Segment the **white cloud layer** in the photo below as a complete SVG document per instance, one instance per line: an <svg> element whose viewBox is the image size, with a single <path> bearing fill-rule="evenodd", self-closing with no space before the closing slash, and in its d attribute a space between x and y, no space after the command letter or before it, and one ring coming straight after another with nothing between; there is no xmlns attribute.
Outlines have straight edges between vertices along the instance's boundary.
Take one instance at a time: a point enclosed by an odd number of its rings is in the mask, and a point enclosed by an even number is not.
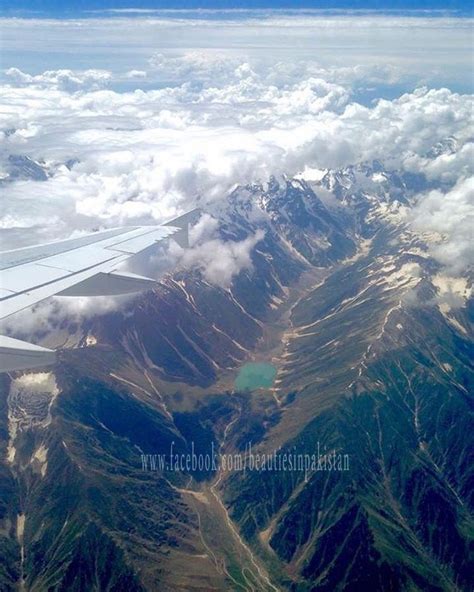
<svg viewBox="0 0 474 592"><path fill-rule="evenodd" d="M437 14L435 18L425 11L416 15L385 15L374 13L307 11L207 11L141 13L137 12L134 17L53 20L49 19L21 18L1 19L2 35L2 48L5 66L38 73L46 69L70 68L76 70L93 69L112 69L117 72L135 69L145 70L151 54L164 54L168 57L181 55L189 49L198 48L207 52L249 60L259 59L267 63L277 61L290 65L311 62L324 69L361 67L390 68L398 72L397 80L409 79L415 84L425 83L466 85L466 72L472 67L470 54L472 19ZM43 50L47 39L48 54ZM390 83L385 76L381 82Z"/></svg>
<svg viewBox="0 0 474 592"><path fill-rule="evenodd" d="M53 235L63 236L75 228L85 228L101 224L147 223L168 218L193 205L196 199L210 200L222 197L233 185L267 178L271 174L295 174L307 167L321 168L342 166L351 163L380 157L393 166L425 172L429 177L453 181L468 171L473 146L466 143L472 133L468 125L472 105L470 96L457 94L445 89L435 90L421 89L392 101L382 100L370 108L351 102L349 88L313 77L278 86L268 83L266 78L256 74L247 63L237 66L234 78L219 85L196 88L189 84L156 90L121 93L110 90L91 90L76 92L37 84L37 75L29 86L7 85L0 90L4 109L0 117L4 160L11 154L26 156L42 164L48 172L48 180L40 182L21 178L5 186L1 218L9 224L26 228L36 219L41 225L50 220ZM456 136L460 148L456 156L444 156L428 161L424 157L433 144L450 135ZM3 161L2 170L7 171L9 162ZM60 79L48 72L48 80Z"/></svg>

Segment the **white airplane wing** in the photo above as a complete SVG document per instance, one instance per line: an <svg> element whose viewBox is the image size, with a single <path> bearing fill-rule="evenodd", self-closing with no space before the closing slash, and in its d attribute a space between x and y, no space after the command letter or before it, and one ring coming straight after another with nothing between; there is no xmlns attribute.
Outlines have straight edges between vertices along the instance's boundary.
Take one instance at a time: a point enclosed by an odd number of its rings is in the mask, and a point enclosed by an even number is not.
<svg viewBox="0 0 474 592"><path fill-rule="evenodd" d="M33 305L53 295L66 296L92 296L125 294L153 288L155 280L116 269L128 258L161 241L172 238L184 247L188 246L188 224L196 219L198 211L194 210L184 215L159 226L117 228L93 233L77 238L9 251L0 252L0 320ZM0 335L0 372L35 367L51 363L54 359L54 351Z"/></svg>

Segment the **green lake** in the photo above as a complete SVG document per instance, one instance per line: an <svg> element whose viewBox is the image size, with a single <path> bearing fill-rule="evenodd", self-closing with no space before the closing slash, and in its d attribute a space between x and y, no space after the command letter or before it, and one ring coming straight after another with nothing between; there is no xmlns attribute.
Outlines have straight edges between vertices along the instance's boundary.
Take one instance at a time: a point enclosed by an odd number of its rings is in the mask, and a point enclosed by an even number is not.
<svg viewBox="0 0 474 592"><path fill-rule="evenodd" d="M269 363L261 362L263 363L247 363L241 368L235 382L235 390L239 391L252 390L260 388L268 388L272 386L276 375L277 370L276 367Z"/></svg>

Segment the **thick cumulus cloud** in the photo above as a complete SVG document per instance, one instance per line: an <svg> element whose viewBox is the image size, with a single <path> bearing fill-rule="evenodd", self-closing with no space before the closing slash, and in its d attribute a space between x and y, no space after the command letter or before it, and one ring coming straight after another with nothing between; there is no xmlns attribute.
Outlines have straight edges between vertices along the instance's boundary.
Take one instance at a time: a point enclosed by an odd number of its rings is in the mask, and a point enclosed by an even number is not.
<svg viewBox="0 0 474 592"><path fill-rule="evenodd" d="M323 113L332 114L343 109L349 95L347 88L319 79L311 78L280 87L268 84L245 63L237 65L231 60L234 75L227 83L215 78L214 85L194 85L190 83L158 90L120 93L111 90L68 92L58 85L45 87L37 82L45 76L34 76L27 87L28 75L21 76L22 86L11 84L1 91L6 108L2 118L4 158L20 154L43 164L48 172L48 180L41 183L22 178L6 186L3 219L20 227L29 227L34 219L43 222L49 218L56 233L65 235L71 227L94 225L101 221L110 225L131 222L151 222L173 216L192 204L198 197L205 200L219 198L233 185L267 177L274 172L295 172L299 166L296 150L314 135L307 127L310 118ZM201 68L210 62L213 69L214 61L204 57L199 63ZM5 177L8 173L8 161L1 166ZM49 72L47 79L57 79Z"/></svg>
<svg viewBox="0 0 474 592"><path fill-rule="evenodd" d="M423 232L436 233L430 240L432 254L445 266L445 270L448 275L455 275L460 274L474 264L474 252L473 248L474 232L474 177L462 178L448 191L434 190L420 196L417 206L409 213L414 228Z"/></svg>
<svg viewBox="0 0 474 592"><path fill-rule="evenodd" d="M431 181L437 181L445 183L456 183L459 179L467 177L472 173L474 160L474 142L468 140L460 149L452 152L444 153L439 154L436 158L431 158L414 154L408 156L404 162L404 168L409 171L416 172L421 172Z"/></svg>
<svg viewBox="0 0 474 592"><path fill-rule="evenodd" d="M30 227L36 218L41 224L50 220L52 235L65 236L73 229L129 223L150 223L172 217L197 202L222 198L234 184L266 179L271 174L296 174L306 167L331 168L374 158L382 159L392 166L402 166L453 181L469 166L470 148L466 143L469 138L470 97L449 91L421 89L392 101L382 100L369 107L350 101L350 87L312 77L279 86L267 83L268 73L261 77L246 62L237 67L238 72L234 78L197 86L190 83L156 90L120 93L112 90L67 91L63 88L38 86L35 80L28 86L6 85L1 91L4 110L1 116L3 159L1 170L5 180L10 166L8 159L11 155L27 157L40 164L46 172L47 180L35 180L19 173L13 182L4 184L2 220L23 228ZM427 161L425 155L438 140L455 135L460 146L458 155Z"/></svg>

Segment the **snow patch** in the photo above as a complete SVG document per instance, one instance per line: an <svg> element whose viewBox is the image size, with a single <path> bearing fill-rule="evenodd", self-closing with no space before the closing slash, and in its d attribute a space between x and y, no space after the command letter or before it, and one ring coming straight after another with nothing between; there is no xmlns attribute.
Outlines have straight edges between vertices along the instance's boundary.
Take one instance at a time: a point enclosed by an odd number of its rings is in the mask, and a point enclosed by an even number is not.
<svg viewBox="0 0 474 592"><path fill-rule="evenodd" d="M24 533L25 522L26 518L25 514L18 514L17 517L17 529L16 527L18 541L21 541L23 537Z"/></svg>
<svg viewBox="0 0 474 592"><path fill-rule="evenodd" d="M398 269L393 272L386 275L385 278L390 287L400 286L402 285L411 286L415 285L419 282L420 278L420 267L418 263L410 262L404 264Z"/></svg>
<svg viewBox="0 0 474 592"><path fill-rule="evenodd" d="M43 444L41 444L34 454L31 462L36 461L39 463L40 467L41 476L44 477L46 473L48 464L47 461L48 448Z"/></svg>

